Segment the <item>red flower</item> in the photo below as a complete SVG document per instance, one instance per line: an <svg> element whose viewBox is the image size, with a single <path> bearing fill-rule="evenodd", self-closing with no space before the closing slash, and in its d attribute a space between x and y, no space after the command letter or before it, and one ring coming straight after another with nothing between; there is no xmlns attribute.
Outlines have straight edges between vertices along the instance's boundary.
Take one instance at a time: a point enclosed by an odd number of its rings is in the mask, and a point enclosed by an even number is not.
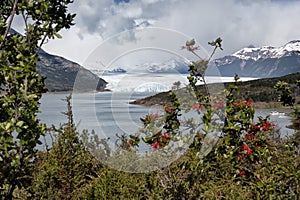
<svg viewBox="0 0 300 200"><path fill-rule="evenodd" d="M238 159L241 160L243 159L243 156L239 154L238 156L237 154Z"/></svg>
<svg viewBox="0 0 300 200"><path fill-rule="evenodd" d="M263 130L267 131L270 130L270 124L265 122L263 122Z"/></svg>
<svg viewBox="0 0 300 200"><path fill-rule="evenodd" d="M181 46L181 49L187 49L188 51L192 51L199 50L199 46L189 45L185 46Z"/></svg>
<svg viewBox="0 0 300 200"><path fill-rule="evenodd" d="M255 135L251 133L252 134L246 134L247 139L252 140L255 138Z"/></svg>
<svg viewBox="0 0 300 200"><path fill-rule="evenodd" d="M171 139L173 137L169 135L171 134L167 132L166 132L164 132L163 137L167 139Z"/></svg>
<svg viewBox="0 0 300 200"><path fill-rule="evenodd" d="M218 100L218 99L219 98L215 97L211 100L214 101L210 104L217 109L221 108L219 107L224 107L225 105L225 101L221 99L222 100Z"/></svg>
<svg viewBox="0 0 300 200"><path fill-rule="evenodd" d="M197 104L195 104L190 108L197 110L201 110L201 106L198 102Z"/></svg>
<svg viewBox="0 0 300 200"><path fill-rule="evenodd" d="M240 107L244 105L243 104L244 102L240 100L237 105Z"/></svg>
<svg viewBox="0 0 300 200"><path fill-rule="evenodd" d="M249 99L246 104L248 106L252 106L253 102Z"/></svg>
<svg viewBox="0 0 300 200"><path fill-rule="evenodd" d="M243 144L243 147L242 145L244 152L245 150L247 154L250 155L253 153L253 152L249 146L245 144Z"/></svg>
<svg viewBox="0 0 300 200"><path fill-rule="evenodd" d="M260 130L260 126L258 126L252 123L251 126L256 130L254 131L259 131Z"/></svg>
<svg viewBox="0 0 300 200"><path fill-rule="evenodd" d="M247 173L243 170L240 170L239 174L241 175L239 176L242 176L246 174Z"/></svg>
<svg viewBox="0 0 300 200"><path fill-rule="evenodd" d="M160 149L162 147L160 143L158 142L156 142L150 145L155 149Z"/></svg>

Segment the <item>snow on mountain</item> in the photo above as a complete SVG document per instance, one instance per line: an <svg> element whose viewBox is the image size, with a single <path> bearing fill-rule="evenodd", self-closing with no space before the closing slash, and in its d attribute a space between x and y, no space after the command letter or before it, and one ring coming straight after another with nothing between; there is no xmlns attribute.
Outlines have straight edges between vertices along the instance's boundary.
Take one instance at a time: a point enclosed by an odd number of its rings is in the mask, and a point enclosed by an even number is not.
<svg viewBox="0 0 300 200"><path fill-rule="evenodd" d="M140 18L142 19L135 19L134 22L134 26L137 28L144 28L154 25L156 21L152 19L146 19Z"/></svg>
<svg viewBox="0 0 300 200"><path fill-rule="evenodd" d="M156 63L146 63L142 64L141 68L146 70L147 72L154 73L178 73L183 74L188 73L188 65L186 62L175 60L177 59L171 59L169 60L164 62Z"/></svg>
<svg viewBox="0 0 300 200"><path fill-rule="evenodd" d="M279 47L263 46L265 47L259 48L245 48L233 54L233 56L238 58L245 59L252 59L256 61L256 60L270 58L279 58L284 56L288 56L292 54L292 53L296 51L300 51L300 40L294 40L296 41L292 41L283 46Z"/></svg>
<svg viewBox="0 0 300 200"><path fill-rule="evenodd" d="M285 56L289 56L298 51L300 51L300 40L295 40L288 43L283 46L279 47L265 46L260 48L250 47L244 48L236 52L231 56L226 56L225 59L226 60L222 59L222 60L226 62L222 62L222 64L227 64L231 62L236 58L246 60L251 60L249 59L256 61L260 59L275 58L280 58ZM217 62L221 60L221 59L217 59L216 60Z"/></svg>
<svg viewBox="0 0 300 200"><path fill-rule="evenodd" d="M238 51L231 55L216 59L212 62L220 69L222 75L231 76L237 73L242 76L268 77L280 76L300 71L300 56L298 52L300 52L300 40L294 40L280 47L265 46L260 48L254 47L250 47L244 48Z"/></svg>

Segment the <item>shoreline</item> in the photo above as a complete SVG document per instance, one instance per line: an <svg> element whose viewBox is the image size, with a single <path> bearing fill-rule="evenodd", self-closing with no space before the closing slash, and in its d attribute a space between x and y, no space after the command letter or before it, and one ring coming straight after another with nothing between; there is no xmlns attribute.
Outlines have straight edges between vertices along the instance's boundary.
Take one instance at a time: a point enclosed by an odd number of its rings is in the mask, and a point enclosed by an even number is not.
<svg viewBox="0 0 300 200"><path fill-rule="evenodd" d="M84 91L71 91L73 90L67 91L50 91L50 92L48 91L45 93L42 94L92 94L102 92L112 92L112 91L108 89L103 89L105 90L100 90Z"/></svg>
<svg viewBox="0 0 300 200"><path fill-rule="evenodd" d="M144 99L139 99L129 102L129 104L138 105L147 107L156 106L163 106L168 105L168 103L163 101L152 100L151 97L147 97ZM284 107L280 102L253 102L253 107L256 109L270 109L268 110L277 109L289 109L288 107ZM149 100L146 99L149 98Z"/></svg>

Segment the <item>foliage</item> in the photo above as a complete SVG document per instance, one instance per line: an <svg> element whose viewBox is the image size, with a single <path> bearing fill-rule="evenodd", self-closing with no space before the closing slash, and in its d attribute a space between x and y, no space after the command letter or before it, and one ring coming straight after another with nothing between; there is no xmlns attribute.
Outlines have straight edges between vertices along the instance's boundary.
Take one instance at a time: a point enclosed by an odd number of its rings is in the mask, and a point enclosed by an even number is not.
<svg viewBox="0 0 300 200"><path fill-rule="evenodd" d="M290 88L287 83L283 81L279 81L274 87L275 90L279 93L278 98L281 103L285 106L293 106L294 102L295 104L295 99L291 96L292 92Z"/></svg>
<svg viewBox="0 0 300 200"><path fill-rule="evenodd" d="M33 167L32 163L36 157L36 145L40 143L39 138L45 131L45 127L40 124L36 115L39 107L39 100L44 91L44 79L38 76L36 66L38 60L37 53L46 40L56 37L61 37L58 33L61 29L68 28L73 24L73 19L75 15L67 13L67 5L73 2L72 0L48 1L7 0L0 2L0 75L0 169L0 196L6 199L12 199L15 188L27 188L30 184ZM24 35L16 33L11 27L13 20L16 15L23 19L24 29Z"/></svg>
<svg viewBox="0 0 300 200"><path fill-rule="evenodd" d="M297 131L296 132L292 137L291 140L296 147L298 147L298 151L300 152L300 114L299 107L295 102L295 97L291 91L290 86L291 85L286 82L282 81L279 81L274 87L274 88L278 94L278 101L282 102L282 105L291 107L293 109L292 116L292 125L288 126L288 127L293 129ZM296 80L296 84L299 90L300 86L300 80Z"/></svg>
<svg viewBox="0 0 300 200"><path fill-rule="evenodd" d="M34 198L39 199L71 199L79 193L80 193L80 189L97 175L96 169L99 167L97 162L89 152L85 148L83 141L81 140L74 124L70 99L70 96L66 98L68 109L65 114L68 118L68 122L60 126L58 129L54 126L50 129L48 134L54 135L56 136L51 148L46 151L40 151L35 163L34 184L31 189Z"/></svg>

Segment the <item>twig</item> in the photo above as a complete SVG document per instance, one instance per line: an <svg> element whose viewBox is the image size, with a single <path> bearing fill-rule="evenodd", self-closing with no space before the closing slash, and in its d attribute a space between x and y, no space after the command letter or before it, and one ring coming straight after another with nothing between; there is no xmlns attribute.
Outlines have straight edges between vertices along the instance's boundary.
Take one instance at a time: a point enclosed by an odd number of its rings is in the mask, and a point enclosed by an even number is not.
<svg viewBox="0 0 300 200"><path fill-rule="evenodd" d="M2 39L3 39L0 45L0 49L2 49L2 47L7 36L11 27L15 13L17 6L18 0L15 0L14 3L13 8L10 15L10 19L9 19L7 27L4 35Z"/></svg>

